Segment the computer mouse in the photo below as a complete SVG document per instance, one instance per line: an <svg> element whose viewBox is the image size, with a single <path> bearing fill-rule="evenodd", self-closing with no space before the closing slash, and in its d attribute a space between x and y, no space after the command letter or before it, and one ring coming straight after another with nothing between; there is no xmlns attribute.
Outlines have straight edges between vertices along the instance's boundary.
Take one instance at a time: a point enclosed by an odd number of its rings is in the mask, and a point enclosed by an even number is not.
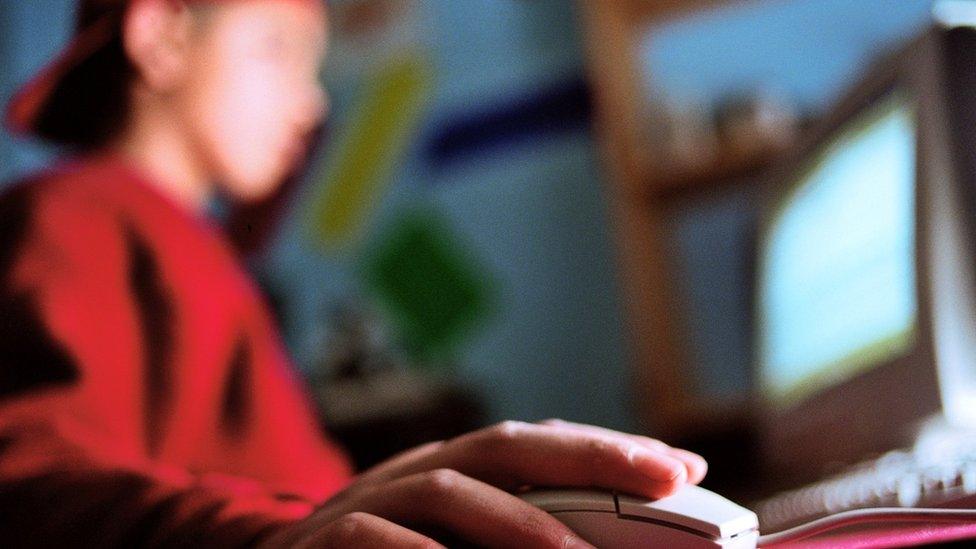
<svg viewBox="0 0 976 549"><path fill-rule="evenodd" d="M663 547L679 549L720 548L732 549L755 548L758 540L758 520L755 513L719 495L694 485L686 485L671 496L656 501L612 492L586 489L555 489L535 490L522 495L524 500L546 511L569 527L582 538L600 549L621 549Z"/></svg>

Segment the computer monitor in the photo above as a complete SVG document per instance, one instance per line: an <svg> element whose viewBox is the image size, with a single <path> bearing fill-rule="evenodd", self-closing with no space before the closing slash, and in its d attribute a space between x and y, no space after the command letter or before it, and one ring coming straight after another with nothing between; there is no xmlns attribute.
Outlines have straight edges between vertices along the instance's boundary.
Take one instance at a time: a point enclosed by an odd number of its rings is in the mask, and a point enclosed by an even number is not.
<svg viewBox="0 0 976 549"><path fill-rule="evenodd" d="M976 201L973 197L976 181L976 29L936 26L873 68L834 109L794 156L775 168L769 177L770 191L758 237L755 307L755 346L764 453L774 470L788 471L797 483L820 475L836 465L855 462L881 452L910 445L921 423L937 416L960 428L976 426Z"/></svg>

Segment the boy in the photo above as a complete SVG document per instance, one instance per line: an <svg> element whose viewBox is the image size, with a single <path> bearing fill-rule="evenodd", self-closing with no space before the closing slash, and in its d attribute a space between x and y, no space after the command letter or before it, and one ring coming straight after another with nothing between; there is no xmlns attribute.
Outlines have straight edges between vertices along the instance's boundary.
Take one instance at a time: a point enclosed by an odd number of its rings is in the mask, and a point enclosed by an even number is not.
<svg viewBox="0 0 976 549"><path fill-rule="evenodd" d="M435 546L435 540L417 530L442 532L480 545L563 546L585 545L560 523L510 493L531 485L597 486L659 498L705 475L702 458L650 439L556 421L540 424L507 423L409 451L353 478L342 452L321 438L261 300L217 231L202 215L209 196L217 190L244 202L269 194L304 152L306 139L328 108L316 74L325 50L326 13L319 0L83 0L77 34L62 57L18 94L7 112L10 126L73 147L78 157L13 188L0 203L0 539L11 545L100 545Z"/></svg>

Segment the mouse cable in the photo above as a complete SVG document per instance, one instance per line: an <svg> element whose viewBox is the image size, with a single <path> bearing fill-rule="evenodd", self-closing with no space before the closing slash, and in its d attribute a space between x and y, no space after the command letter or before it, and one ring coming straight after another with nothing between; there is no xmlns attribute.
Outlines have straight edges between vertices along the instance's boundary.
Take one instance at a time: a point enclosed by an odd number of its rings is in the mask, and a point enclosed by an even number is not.
<svg viewBox="0 0 976 549"><path fill-rule="evenodd" d="M869 508L846 511L818 519L783 531L761 535L756 546L763 548L794 542L822 533L851 525L869 523L926 522L937 523L976 522L976 509L897 508Z"/></svg>

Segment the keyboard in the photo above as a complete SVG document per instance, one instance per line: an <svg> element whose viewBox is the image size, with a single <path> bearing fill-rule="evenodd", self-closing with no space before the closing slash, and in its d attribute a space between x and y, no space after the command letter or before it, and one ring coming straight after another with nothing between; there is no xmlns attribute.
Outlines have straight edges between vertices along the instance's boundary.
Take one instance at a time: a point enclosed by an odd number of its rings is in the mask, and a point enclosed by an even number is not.
<svg viewBox="0 0 976 549"><path fill-rule="evenodd" d="M918 447L908 451L893 451L871 460L860 463L839 474L801 488L783 492L751 506L759 516L760 530L765 533L776 532L844 511L858 509L880 507L942 507L949 508L976 507L976 446L970 440Z"/></svg>

